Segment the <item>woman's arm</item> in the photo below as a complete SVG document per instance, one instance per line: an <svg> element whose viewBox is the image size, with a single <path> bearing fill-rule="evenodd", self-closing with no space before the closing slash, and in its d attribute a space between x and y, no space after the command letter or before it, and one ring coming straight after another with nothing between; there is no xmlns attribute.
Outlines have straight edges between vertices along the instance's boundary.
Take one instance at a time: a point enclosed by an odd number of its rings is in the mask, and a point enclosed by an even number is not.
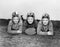
<svg viewBox="0 0 60 47"><path fill-rule="evenodd" d="M19 31L18 29L17 33L22 33L22 27L23 23L21 21L19 24Z"/></svg>
<svg viewBox="0 0 60 47"><path fill-rule="evenodd" d="M9 34L12 30L11 29L12 21L10 21L8 25L8 32Z"/></svg>
<svg viewBox="0 0 60 47"><path fill-rule="evenodd" d="M53 35L53 25L51 21L49 27L48 35Z"/></svg>
<svg viewBox="0 0 60 47"><path fill-rule="evenodd" d="M37 34L41 34L42 33L41 28L42 24L41 26L41 20L38 24L37 30Z"/></svg>

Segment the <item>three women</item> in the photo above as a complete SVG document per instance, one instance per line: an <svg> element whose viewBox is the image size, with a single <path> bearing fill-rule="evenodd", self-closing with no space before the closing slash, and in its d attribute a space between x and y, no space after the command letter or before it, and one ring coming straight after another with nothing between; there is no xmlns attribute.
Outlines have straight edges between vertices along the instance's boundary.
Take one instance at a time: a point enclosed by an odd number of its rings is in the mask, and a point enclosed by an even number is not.
<svg viewBox="0 0 60 47"><path fill-rule="evenodd" d="M12 16L12 19L9 23L8 28L8 32L14 34L18 33L18 34L23 32L29 35L39 34L40 35L53 35L53 25L50 19L49 14L44 14L42 17L41 22L40 20L38 24L37 20L35 20L35 16L34 13L28 13L27 16L26 20L23 22L21 21L23 21L19 16L19 15L14 12Z"/></svg>

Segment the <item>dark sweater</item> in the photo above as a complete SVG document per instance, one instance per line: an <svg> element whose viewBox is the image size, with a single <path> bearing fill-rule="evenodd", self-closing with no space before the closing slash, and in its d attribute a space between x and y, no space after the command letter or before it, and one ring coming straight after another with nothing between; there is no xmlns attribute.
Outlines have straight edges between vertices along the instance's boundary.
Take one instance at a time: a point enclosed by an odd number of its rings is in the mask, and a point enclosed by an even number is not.
<svg viewBox="0 0 60 47"><path fill-rule="evenodd" d="M29 30L33 29L34 30L35 29L34 33L35 31L37 34L37 21L35 21L31 24L29 24L26 20L23 25L23 31L24 33L27 29L31 29ZM34 31L29 31L32 32Z"/></svg>

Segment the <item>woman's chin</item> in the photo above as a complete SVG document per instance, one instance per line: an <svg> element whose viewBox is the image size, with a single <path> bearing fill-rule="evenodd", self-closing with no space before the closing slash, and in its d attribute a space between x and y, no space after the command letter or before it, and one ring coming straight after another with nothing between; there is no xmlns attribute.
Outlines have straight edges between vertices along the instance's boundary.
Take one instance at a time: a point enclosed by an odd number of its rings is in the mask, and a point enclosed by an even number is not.
<svg viewBox="0 0 60 47"><path fill-rule="evenodd" d="M33 23L28 23L31 24Z"/></svg>

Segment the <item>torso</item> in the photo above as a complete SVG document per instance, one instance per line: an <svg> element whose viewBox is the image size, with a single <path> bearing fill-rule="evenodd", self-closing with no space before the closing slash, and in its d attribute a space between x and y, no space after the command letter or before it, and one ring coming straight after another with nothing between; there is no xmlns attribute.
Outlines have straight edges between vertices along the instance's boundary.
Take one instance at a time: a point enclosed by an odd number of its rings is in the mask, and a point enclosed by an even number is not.
<svg viewBox="0 0 60 47"><path fill-rule="evenodd" d="M25 22L25 32L28 34L35 34L37 30L37 27L36 22L32 24L27 24L29 23ZM27 31L28 30L30 31Z"/></svg>
<svg viewBox="0 0 60 47"><path fill-rule="evenodd" d="M49 30L49 29L48 25L44 26L42 24L42 29L40 29L44 32L48 32Z"/></svg>
<svg viewBox="0 0 60 47"><path fill-rule="evenodd" d="M12 24L11 29L14 30L19 30L19 25L17 24Z"/></svg>

